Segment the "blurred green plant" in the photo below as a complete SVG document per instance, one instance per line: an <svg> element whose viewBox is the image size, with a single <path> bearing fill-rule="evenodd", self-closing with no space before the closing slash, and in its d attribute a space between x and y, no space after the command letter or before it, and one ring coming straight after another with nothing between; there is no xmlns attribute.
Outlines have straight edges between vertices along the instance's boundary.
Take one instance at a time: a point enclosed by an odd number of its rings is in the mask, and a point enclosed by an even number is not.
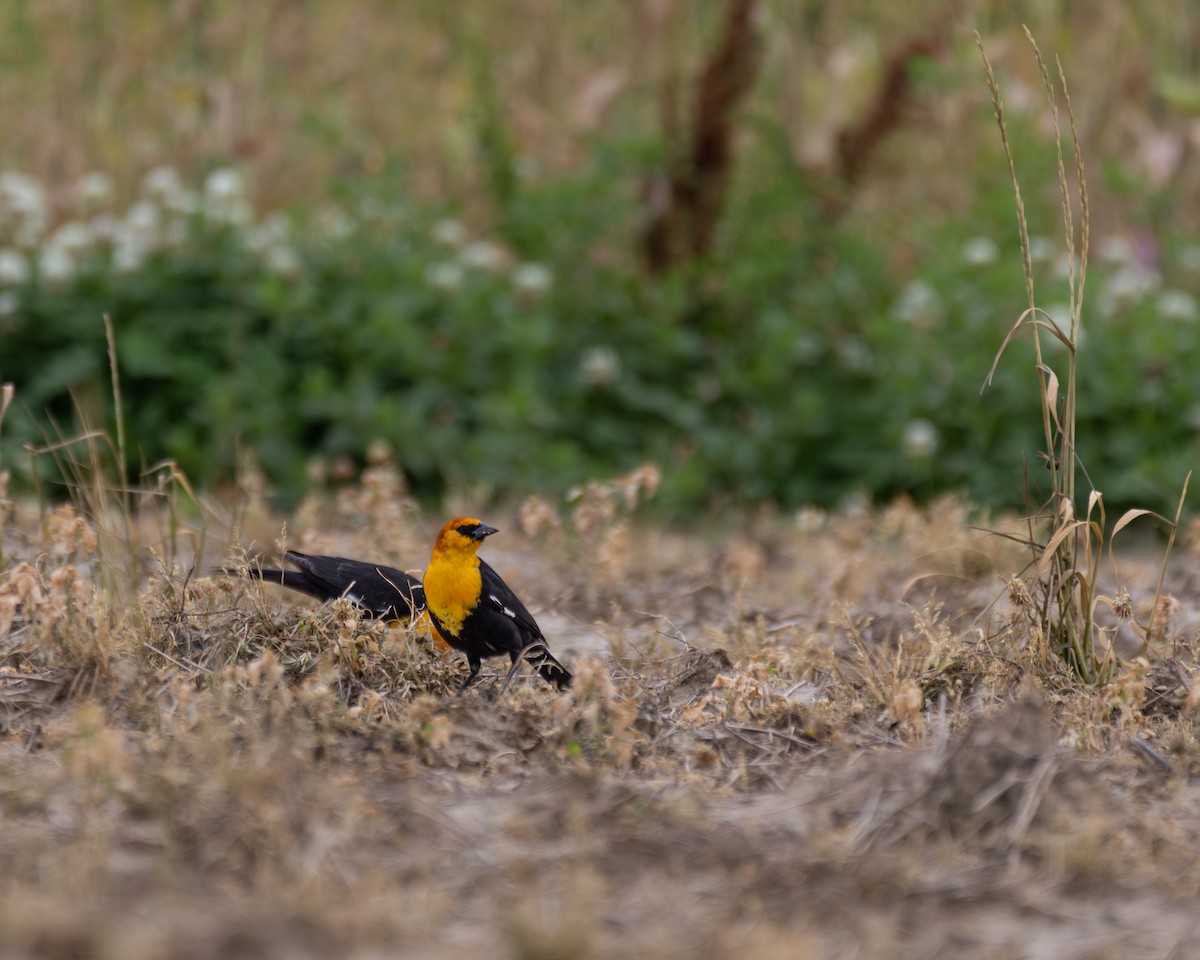
<svg viewBox="0 0 1200 960"><path fill-rule="evenodd" d="M1032 462L1041 444L1036 429L1038 403L1012 364L997 371L988 403L976 397L995 339L1023 298L1012 242L1006 198L992 199L920 238L915 267L900 277L881 242L823 217L821 202L801 180L778 171L736 191L711 256L647 280L628 241L641 204L628 186L654 155L653 144L635 142L596 149L592 164L579 174L522 185L503 209L502 243L480 235L440 210L411 202L385 180L344 190L338 206L311 211L297 226L282 215L253 216L235 173L217 170L195 191L168 171L153 171L130 210L93 212L23 246L16 213L0 233L0 329L5 342L0 374L18 387L3 437L4 459L21 481L20 445L63 434L79 404L94 426L112 415L103 313L111 315L120 367L130 474L168 457L199 484L209 487L232 476L240 448L253 453L285 502L295 500L329 464L361 463L372 439L387 439L419 496L436 497L448 485L479 484L496 494L560 493L571 485L655 460L665 471L660 503L669 509L770 499L784 506L835 503L854 491L879 499L963 489L983 504L1018 507L1023 458ZM1168 501L1194 445L1198 419L1187 370L1197 350L1194 255L1182 245L1167 258L1170 285L1118 248L1094 272L1112 331L1080 354L1079 431L1104 438L1088 465L1108 478L1108 505ZM1031 253L1052 271L1065 255L1032 226Z"/></svg>

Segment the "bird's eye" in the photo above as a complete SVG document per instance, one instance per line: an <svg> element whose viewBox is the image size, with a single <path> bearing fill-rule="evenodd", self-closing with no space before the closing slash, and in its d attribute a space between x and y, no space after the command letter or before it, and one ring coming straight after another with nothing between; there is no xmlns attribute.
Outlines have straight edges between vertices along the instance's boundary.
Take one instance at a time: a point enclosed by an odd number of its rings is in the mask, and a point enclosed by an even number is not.
<svg viewBox="0 0 1200 960"><path fill-rule="evenodd" d="M466 524L457 527L456 531L465 537L471 538L475 530L474 526Z"/></svg>

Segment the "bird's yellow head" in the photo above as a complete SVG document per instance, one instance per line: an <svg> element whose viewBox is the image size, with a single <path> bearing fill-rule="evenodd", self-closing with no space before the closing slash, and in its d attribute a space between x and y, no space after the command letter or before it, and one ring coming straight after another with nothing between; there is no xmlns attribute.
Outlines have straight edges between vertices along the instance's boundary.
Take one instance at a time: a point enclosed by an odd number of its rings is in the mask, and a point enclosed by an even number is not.
<svg viewBox="0 0 1200 960"><path fill-rule="evenodd" d="M475 554L486 537L497 532L496 528L490 526L473 517L458 517L446 523L439 534L434 546L434 554Z"/></svg>

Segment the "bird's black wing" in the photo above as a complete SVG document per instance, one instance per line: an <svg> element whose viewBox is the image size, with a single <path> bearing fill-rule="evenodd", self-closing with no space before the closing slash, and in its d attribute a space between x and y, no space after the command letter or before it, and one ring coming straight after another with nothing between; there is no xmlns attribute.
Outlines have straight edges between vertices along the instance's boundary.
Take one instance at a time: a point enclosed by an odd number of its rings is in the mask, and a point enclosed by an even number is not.
<svg viewBox="0 0 1200 960"><path fill-rule="evenodd" d="M317 583L324 586L327 600L345 596L379 617L398 619L408 618L414 610L424 607L424 591L420 581L401 570L388 566L338 557L310 555L290 551L284 556Z"/></svg>
<svg viewBox="0 0 1200 960"><path fill-rule="evenodd" d="M484 561L480 559L481 589L480 604L486 604L514 622L524 636L524 644L545 639L533 617L495 570Z"/></svg>
<svg viewBox="0 0 1200 960"><path fill-rule="evenodd" d="M391 567L338 557L305 554L289 550L284 557L299 569L290 571L251 567L248 571L251 577L283 585L325 602L345 596L377 618L405 620L425 606L424 591L420 582L405 572Z"/></svg>
<svg viewBox="0 0 1200 960"><path fill-rule="evenodd" d="M487 602L491 610L499 613L510 620L517 630L522 648L526 651L525 660L535 667L541 677L561 690L569 689L573 680L572 674L549 651L543 634L530 613L494 570L481 559L480 566L482 589L481 604ZM520 650L508 650L515 664Z"/></svg>

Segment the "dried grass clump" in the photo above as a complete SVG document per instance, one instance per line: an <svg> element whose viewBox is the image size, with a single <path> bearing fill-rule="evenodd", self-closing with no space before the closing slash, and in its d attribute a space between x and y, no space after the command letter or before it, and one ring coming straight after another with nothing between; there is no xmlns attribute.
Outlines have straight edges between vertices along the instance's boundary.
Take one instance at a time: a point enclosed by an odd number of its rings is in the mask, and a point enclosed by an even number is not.
<svg viewBox="0 0 1200 960"><path fill-rule="evenodd" d="M661 480L661 471L655 464L645 464L628 473L605 480L594 480L567 490L562 510L540 496L529 497L518 507L518 524L523 533L546 549L557 550L565 548L566 558L573 576L564 583L564 589L595 606L614 596L634 578L639 547L638 536L631 528L631 520L638 507L655 497Z"/></svg>
<svg viewBox="0 0 1200 960"><path fill-rule="evenodd" d="M80 638L96 634L92 620L94 593L87 579L87 572L74 563L54 564L20 563L8 570L0 584L0 632L15 640L8 656L26 655L30 661L49 662L63 657L80 656L86 651L80 648Z"/></svg>
<svg viewBox="0 0 1200 960"><path fill-rule="evenodd" d="M360 609L347 599L336 600L316 612L292 610L276 616L260 604L242 608L236 602L247 590L246 583L227 577L181 582L163 575L145 597L146 615L153 628L153 638L145 646L152 662L165 661L199 685L224 668L246 663L271 652L293 684L312 679L331 685L353 716L377 719L386 716L392 702L426 693L445 694L458 682L456 664L435 651L432 641L415 626L391 628L376 620L362 618Z"/></svg>
<svg viewBox="0 0 1200 960"><path fill-rule="evenodd" d="M931 836L945 833L958 838L971 837L1006 846L1023 838L1050 794L1053 783L1072 763L1057 745L1047 711L1038 694L1030 692L995 712L977 717L958 742L944 742L905 762L904 770L881 781L872 780L847 786L849 805L863 811L854 828L853 844L859 845L891 845L903 840L912 843L916 835Z"/></svg>
<svg viewBox="0 0 1200 960"><path fill-rule="evenodd" d="M397 750L418 757L427 766L490 777L515 774L533 764L543 771L634 768L647 752L647 739L637 726L639 706L635 690L615 682L610 669L596 657L574 665L575 681L570 694L559 695L547 690L536 676L525 682L461 696L420 696L395 708L382 730Z"/></svg>
<svg viewBox="0 0 1200 960"><path fill-rule="evenodd" d="M823 741L833 730L828 699L813 682L783 677L776 668L764 661L740 661L729 671L716 674L709 689L682 708L673 719L679 727L695 728L717 725L743 732L761 732L770 739L774 733L796 745L803 739L812 742Z"/></svg>
<svg viewBox="0 0 1200 960"><path fill-rule="evenodd" d="M639 705L636 688L631 684L618 685L608 664L596 657L591 657L576 667L571 697L554 700L552 711L559 725L550 740L567 751L568 756L581 758L594 765L611 765L619 769L628 769L646 743L646 736L638 729Z"/></svg>
<svg viewBox="0 0 1200 960"><path fill-rule="evenodd" d="M1068 322L1063 326L1037 305L1029 231L999 88L980 36L976 34L1014 194L1028 305L1006 334L983 386L986 390L1008 345L1026 329L1033 338L1044 444L1039 456L1049 476L1051 494L1040 506L1029 501L1033 481L1026 479L1027 531L1019 540L1029 549L1029 559L1021 574L1033 570L1015 595L1043 676L1054 671L1058 663L1086 684L1105 684L1120 667L1112 632L1103 628L1098 615L1102 604L1111 608L1120 621L1133 612L1124 583L1118 583L1114 598L1103 595L1098 577L1106 543L1113 558L1112 539L1134 520L1152 516L1169 531L1152 609L1159 612L1167 566L1179 526L1190 477L1184 478L1174 521L1145 509L1127 510L1109 529L1103 496L1087 472L1077 441L1078 352L1082 341L1083 300L1088 266L1090 215L1088 191L1077 126L1062 64L1056 60L1058 88L1030 30L1024 30L1042 79L1054 134L1067 265ZM1075 155L1073 184L1064 157L1058 101L1060 89ZM1066 376L1061 378L1043 351L1042 337L1049 337L1065 348ZM1139 628L1147 647L1160 635L1163 622L1153 620ZM1084 480L1090 488L1084 506L1079 488Z"/></svg>
<svg viewBox="0 0 1200 960"><path fill-rule="evenodd" d="M468 695L442 698L420 697L399 709L382 731L396 750L419 759L425 766L480 778L510 776L534 763L544 771L559 769L566 761L565 752L554 749L547 742L555 723L545 694L530 687L519 687L500 697L492 698L481 691Z"/></svg>
<svg viewBox="0 0 1200 960"><path fill-rule="evenodd" d="M94 586L90 564L72 559L52 560L48 551L32 562L15 562L0 573L0 732L31 729L65 689L97 691L111 688L118 680L120 656L129 650L120 626L122 618L109 597ZM73 559L74 549L59 555Z"/></svg>

